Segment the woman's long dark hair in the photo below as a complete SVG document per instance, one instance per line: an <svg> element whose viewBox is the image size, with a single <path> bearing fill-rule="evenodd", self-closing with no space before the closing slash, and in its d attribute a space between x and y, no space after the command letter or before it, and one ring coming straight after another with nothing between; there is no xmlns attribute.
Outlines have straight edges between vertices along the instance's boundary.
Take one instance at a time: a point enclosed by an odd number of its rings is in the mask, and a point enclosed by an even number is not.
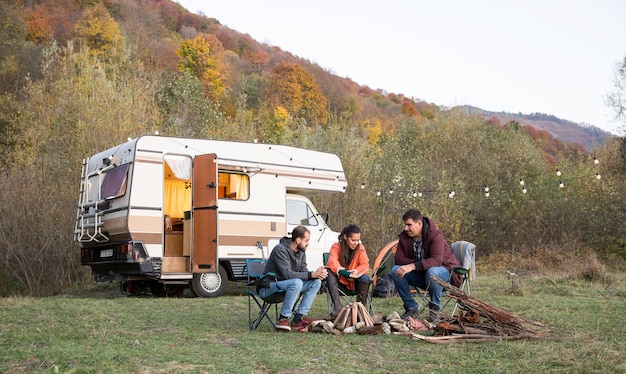
<svg viewBox="0 0 626 374"><path fill-rule="evenodd" d="M339 262L341 266L346 267L349 265L356 251L351 251L344 240L344 236L349 238L353 234L361 234L361 229L357 225L353 224L349 224L343 228L338 237L340 244Z"/></svg>

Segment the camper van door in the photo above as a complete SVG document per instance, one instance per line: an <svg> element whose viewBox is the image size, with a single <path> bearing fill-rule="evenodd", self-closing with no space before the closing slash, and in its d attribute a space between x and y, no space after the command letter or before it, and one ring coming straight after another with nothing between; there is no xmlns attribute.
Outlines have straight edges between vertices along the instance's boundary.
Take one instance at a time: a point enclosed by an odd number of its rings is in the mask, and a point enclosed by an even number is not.
<svg viewBox="0 0 626 374"><path fill-rule="evenodd" d="M192 213L193 227L193 244L192 251L193 273L214 273L218 271L218 254L217 249L218 243L217 232L218 218L217 220L218 199L216 154L207 154L195 157L192 187L193 189Z"/></svg>

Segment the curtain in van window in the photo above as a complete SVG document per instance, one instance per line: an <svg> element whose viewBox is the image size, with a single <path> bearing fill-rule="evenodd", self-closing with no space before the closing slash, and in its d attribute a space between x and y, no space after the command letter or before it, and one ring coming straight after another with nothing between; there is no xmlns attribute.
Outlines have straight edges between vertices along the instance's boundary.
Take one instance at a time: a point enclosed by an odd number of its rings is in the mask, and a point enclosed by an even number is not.
<svg viewBox="0 0 626 374"><path fill-rule="evenodd" d="M249 197L249 178L247 175L237 174L230 174L230 186L232 191L233 189L236 193L236 199L241 200L247 200Z"/></svg>
<svg viewBox="0 0 626 374"><path fill-rule="evenodd" d="M184 180L191 180L192 165L192 161L190 157L185 156L171 155L165 155L165 161L173 172L177 179Z"/></svg>
<svg viewBox="0 0 626 374"><path fill-rule="evenodd" d="M173 218L184 218L184 211L191 210L191 200L192 198L190 185L182 181L164 181L164 215L168 215Z"/></svg>

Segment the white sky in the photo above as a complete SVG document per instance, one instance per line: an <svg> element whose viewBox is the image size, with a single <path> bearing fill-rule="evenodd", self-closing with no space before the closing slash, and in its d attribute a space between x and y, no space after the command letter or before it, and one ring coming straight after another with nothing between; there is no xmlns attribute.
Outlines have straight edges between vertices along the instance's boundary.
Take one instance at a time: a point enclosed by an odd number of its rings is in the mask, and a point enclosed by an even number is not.
<svg viewBox="0 0 626 374"><path fill-rule="evenodd" d="M313 62L337 75L350 78L358 84L405 95L443 106L470 105L491 111L529 114L535 112L550 114L573 122L590 124L615 133L625 125L612 121L613 111L605 103L605 96L614 89L613 83L615 67L626 55L626 0L332 0L301 1L291 0L176 0L193 14L200 12L239 32Z"/></svg>

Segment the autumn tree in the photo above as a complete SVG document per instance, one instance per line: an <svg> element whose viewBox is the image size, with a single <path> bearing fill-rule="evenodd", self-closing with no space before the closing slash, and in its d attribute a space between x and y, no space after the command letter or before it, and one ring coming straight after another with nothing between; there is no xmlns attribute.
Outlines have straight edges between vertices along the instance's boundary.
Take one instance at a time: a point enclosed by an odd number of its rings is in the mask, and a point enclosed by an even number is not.
<svg viewBox="0 0 626 374"><path fill-rule="evenodd" d="M270 83L268 88L266 98L269 104L276 107L280 106L288 110L291 115L297 119L303 119L309 124L326 124L328 120L327 103L326 97L322 93L318 87L313 76L298 64L286 63L280 63L272 68L270 75Z"/></svg>
<svg viewBox="0 0 626 374"><path fill-rule="evenodd" d="M178 69L181 71L188 71L195 75L201 82L209 99L217 103L223 96L226 87L224 81L227 71L224 61L224 51L220 41L214 35L204 34L199 34L192 39L184 40L179 47L176 52L179 57Z"/></svg>
<svg viewBox="0 0 626 374"><path fill-rule="evenodd" d="M101 5L96 5L85 9L80 20L76 23L74 28L77 41L79 45L88 47L91 55L95 56L101 59L118 60L123 51L123 38L118 24L111 16L106 8Z"/></svg>

